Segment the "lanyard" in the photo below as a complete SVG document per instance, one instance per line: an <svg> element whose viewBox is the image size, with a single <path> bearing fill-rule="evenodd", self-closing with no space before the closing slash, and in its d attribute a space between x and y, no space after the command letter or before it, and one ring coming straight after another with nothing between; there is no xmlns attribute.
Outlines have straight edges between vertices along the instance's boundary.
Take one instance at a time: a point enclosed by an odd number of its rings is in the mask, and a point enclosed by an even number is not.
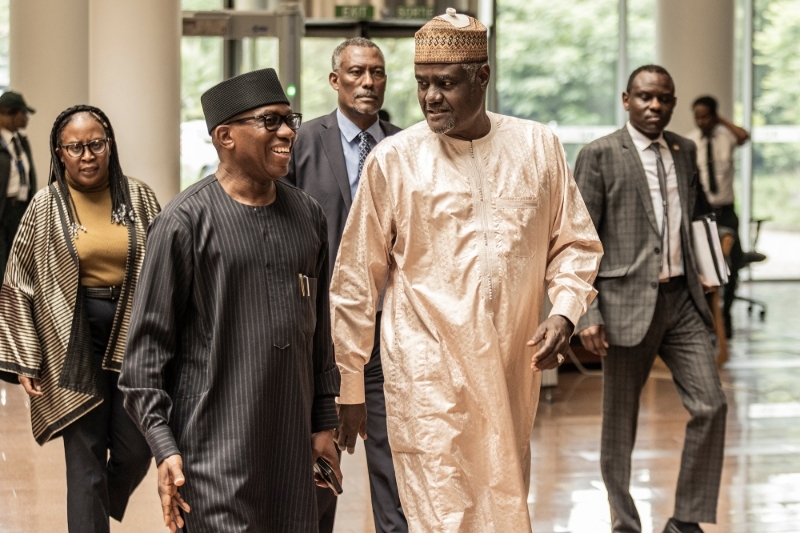
<svg viewBox="0 0 800 533"><path fill-rule="evenodd" d="M12 150L4 138L0 135L0 144L13 157L19 173L21 185L26 183L26 174L24 164L21 157L21 154L17 153L16 149Z"/></svg>

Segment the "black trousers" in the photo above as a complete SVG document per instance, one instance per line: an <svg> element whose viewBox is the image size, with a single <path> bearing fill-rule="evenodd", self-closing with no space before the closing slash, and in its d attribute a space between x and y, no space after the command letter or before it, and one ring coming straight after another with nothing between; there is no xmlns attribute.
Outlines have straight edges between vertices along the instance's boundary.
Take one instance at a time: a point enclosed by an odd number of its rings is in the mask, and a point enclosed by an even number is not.
<svg viewBox="0 0 800 533"><path fill-rule="evenodd" d="M714 209L717 225L733 229L736 233L733 247L730 254L731 264L731 274L728 282L725 286L723 292L723 317L726 323L726 328L730 330L730 311L733 303L738 282L738 271L744 266L742 263L743 253L739 236L739 220L734 208L733 204L722 206Z"/></svg>
<svg viewBox="0 0 800 533"><path fill-rule="evenodd" d="M6 199L2 217L0 217L0 284L2 282L13 242L22 218L29 202L19 202L13 199Z"/></svg>
<svg viewBox="0 0 800 533"><path fill-rule="evenodd" d="M407 522L401 507L391 452L387 435L385 400L383 388L384 380L380 355L380 333L381 313L377 312L375 339L369 363L365 367L365 396L367 412L367 439L364 443L370 482L371 500L376 533L408 533ZM336 502L331 490L317 488L317 494L320 519L319 533L331 533L333 530Z"/></svg>
<svg viewBox="0 0 800 533"><path fill-rule="evenodd" d="M121 521L130 496L146 474L150 464L152 455L145 439L123 408L123 395L117 386L118 372L103 371L104 398L102 403L65 428L62 433L64 443L67 471L67 508L69 533L110 533L109 516ZM117 301L101 299L86 298L85 302L95 354L100 365L109 339Z"/></svg>

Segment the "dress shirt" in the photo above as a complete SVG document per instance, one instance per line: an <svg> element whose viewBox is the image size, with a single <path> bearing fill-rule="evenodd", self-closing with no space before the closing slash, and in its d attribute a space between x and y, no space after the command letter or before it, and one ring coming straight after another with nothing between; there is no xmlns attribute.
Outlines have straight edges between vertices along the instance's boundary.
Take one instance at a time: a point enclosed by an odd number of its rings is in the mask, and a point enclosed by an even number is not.
<svg viewBox="0 0 800 533"><path fill-rule="evenodd" d="M709 188L709 182L707 158L707 148L708 138L698 127L686 136L697 144L697 162L700 181L711 206L716 208L734 204L734 194L733 185L735 169L733 154L738 145L736 137L728 128L721 124L717 124L711 132L712 146L714 161L714 167L717 186L717 193L712 193Z"/></svg>
<svg viewBox="0 0 800 533"><path fill-rule="evenodd" d="M341 137L351 194L351 199L354 199L357 191L359 180L358 172L359 160L359 142L358 135L362 130L345 116L340 109L337 109L337 119ZM376 120L371 127L364 130L372 136L371 149L384 139L385 135L380 126L380 122L376 116Z"/></svg>
<svg viewBox="0 0 800 533"><path fill-rule="evenodd" d="M669 252L668 263L663 261L659 277L659 281L667 281L672 277L684 275L680 230L682 214L676 171L672 154L662 134L656 139L651 139L634 128L629 121L626 126L636 148L643 165L658 226L663 235L662 244L662 255ZM661 190L658 176L656 155L649 147L654 142L658 142L661 147L661 154L666 174L668 217L669 224L668 231L663 231L664 211Z"/></svg>
<svg viewBox="0 0 800 533"><path fill-rule="evenodd" d="M5 129L0 129L0 138L2 138L2 144L8 151L11 156L11 160L9 177L7 189L7 198L17 198L20 186L20 176L18 168L15 162L17 158L13 143L13 138L17 135L17 141L21 143L17 133L13 133ZM20 149L20 156L27 176L30 176L30 164L27 155L24 150Z"/></svg>

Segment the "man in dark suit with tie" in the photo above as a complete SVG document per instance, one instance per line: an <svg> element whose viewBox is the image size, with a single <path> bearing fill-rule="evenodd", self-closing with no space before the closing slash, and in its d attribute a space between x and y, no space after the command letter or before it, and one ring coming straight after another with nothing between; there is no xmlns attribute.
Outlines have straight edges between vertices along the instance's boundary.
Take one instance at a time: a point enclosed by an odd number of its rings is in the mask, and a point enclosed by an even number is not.
<svg viewBox="0 0 800 533"><path fill-rule="evenodd" d="M601 240L605 252L595 284L599 294L577 326L584 347L603 356L603 415L601 453L601 470L608 493L614 533L641 533L640 519L630 493L631 457L636 434L640 395L656 356L660 355L672 373L679 394L691 417L687 425L673 517L668 520L664 533L702 533L698 522L715 522L724 446L726 403L718 375L712 343L712 315L704 297L704 288L696 266L690 227L699 185L695 143L666 130L676 102L673 80L664 68L649 64L634 71L622 96L630 120L625 127L584 147L576 160L575 178Z"/></svg>
<svg viewBox="0 0 800 533"><path fill-rule="evenodd" d="M27 137L18 132L28 125L28 115L34 113L35 109L29 108L21 94L12 91L8 91L0 95L0 281L2 281L10 250L22 217L29 203L30 199L36 191L36 176L30 147Z"/></svg>
<svg viewBox="0 0 800 533"><path fill-rule="evenodd" d="M344 226L355 195L364 161L373 147L385 137L401 131L395 126L379 119L378 112L382 106L386 84L385 62L381 51L375 44L365 38L352 38L339 45L334 51L329 82L338 93L338 108L333 113L305 123L300 129L293 150L292 160L286 180L304 190L319 202L327 216L330 267L332 271L338 251ZM408 529L400 504L391 453L387 437L385 405L379 342L380 314L378 310L375 342L370 362L365 369L367 421L365 445L370 482L375 529L379 533L406 533ZM318 494L320 517L320 533L332 532L336 504L330 491L319 489ZM340 406L340 421L353 406Z"/></svg>

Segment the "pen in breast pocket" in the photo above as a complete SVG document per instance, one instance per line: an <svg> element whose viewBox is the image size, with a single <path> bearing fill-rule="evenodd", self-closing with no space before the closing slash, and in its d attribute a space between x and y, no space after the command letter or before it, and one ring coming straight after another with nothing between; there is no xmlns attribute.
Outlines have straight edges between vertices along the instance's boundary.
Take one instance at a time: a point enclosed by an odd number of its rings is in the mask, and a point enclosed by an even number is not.
<svg viewBox="0 0 800 533"><path fill-rule="evenodd" d="M308 277L302 274L298 274L299 284L300 282L301 297L310 297L311 295L310 286L310 282Z"/></svg>

